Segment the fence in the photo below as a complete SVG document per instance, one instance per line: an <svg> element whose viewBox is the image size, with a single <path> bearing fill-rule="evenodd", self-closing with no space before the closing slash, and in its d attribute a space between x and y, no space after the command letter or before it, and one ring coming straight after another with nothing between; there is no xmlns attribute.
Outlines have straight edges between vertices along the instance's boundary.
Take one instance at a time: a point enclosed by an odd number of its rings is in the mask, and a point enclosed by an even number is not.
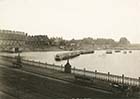
<svg viewBox="0 0 140 99"><path fill-rule="evenodd" d="M23 59L25 60L22 59L22 63L27 64L34 65L34 66L47 68L60 71L64 71L64 66L62 65L58 65L45 63L42 63L39 61L27 60Z"/></svg>
<svg viewBox="0 0 140 99"><path fill-rule="evenodd" d="M81 70L83 69L78 69L74 67L75 68L70 69L72 70L72 74L79 75L87 77L101 80L108 81L112 83L116 83L128 85L133 86L140 86L140 79L135 78L125 77L123 74L122 76L110 74L110 72L106 73L97 72L97 70L93 71L89 71L85 69ZM35 61L27 60L23 60L22 62L36 66L38 66L51 69L61 71L63 72L64 71L64 67L63 65L59 65L44 63L39 62Z"/></svg>

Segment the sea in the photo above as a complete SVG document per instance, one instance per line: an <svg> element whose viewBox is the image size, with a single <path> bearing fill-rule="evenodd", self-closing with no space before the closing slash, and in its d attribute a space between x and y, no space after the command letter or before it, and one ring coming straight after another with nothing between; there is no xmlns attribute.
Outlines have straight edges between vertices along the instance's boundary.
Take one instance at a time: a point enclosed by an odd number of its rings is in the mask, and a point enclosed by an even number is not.
<svg viewBox="0 0 140 99"><path fill-rule="evenodd" d="M83 54L79 56L69 60L70 64L71 64L72 68L84 69L92 71L98 70L96 71L105 73L110 72L112 74L120 75L124 74L126 76L136 78L140 77L140 51L138 50L132 50L132 54L131 52L130 54L128 49L125 54L124 51L122 51L117 53L114 51L112 51L112 54L106 54L106 50L98 50L94 52L96 53L87 54ZM45 63L49 63L59 65L65 65L67 61L66 60L60 61L56 61L55 59L55 55L59 53L65 53L68 51L50 51L44 52L45 51L41 52L25 52L21 53L21 56L25 59L31 60L38 61Z"/></svg>

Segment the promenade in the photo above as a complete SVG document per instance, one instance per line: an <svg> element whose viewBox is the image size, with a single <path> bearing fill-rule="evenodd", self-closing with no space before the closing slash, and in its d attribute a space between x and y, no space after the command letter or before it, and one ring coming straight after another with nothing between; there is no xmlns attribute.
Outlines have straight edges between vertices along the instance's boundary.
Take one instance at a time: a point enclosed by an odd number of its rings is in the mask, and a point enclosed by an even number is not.
<svg viewBox="0 0 140 99"><path fill-rule="evenodd" d="M44 64L28 61L26 60L22 61L22 65L23 65L21 69L12 68L12 59L9 58L5 59L3 58L1 62L0 60L1 75L3 79L1 85L5 87L2 89L1 90L10 94L19 99L45 99L49 97L53 98L62 97L65 99L66 98L72 98L83 97L87 98L92 99L93 97L99 99L109 99L107 98L114 99L118 99L118 97L124 99L124 98L114 94L110 91L112 90L110 86L109 87L109 83L101 80L96 79L95 78L94 83L88 82L90 83L85 82L77 81L74 74L70 74L62 72L64 68L61 65L60 67L56 66L52 68L47 67L43 67ZM134 99L136 98L131 98ZM57 67L57 71L56 69Z"/></svg>
<svg viewBox="0 0 140 99"><path fill-rule="evenodd" d="M4 92L5 93L7 93L16 99L48 99L65 98L63 99L71 98L69 99L74 98L83 97L91 99L91 98L95 97L98 99L104 99L104 97L106 97L106 99L113 96L109 93L105 92L98 89L90 88L81 86L77 84L67 81L60 79L55 78L57 74L61 75L65 75L62 73L57 73L59 72L49 70L45 75L37 73L26 71L26 67L21 69L10 68L11 64L10 66L11 63L7 61L6 62L2 61L0 61L0 70L1 75L0 76L0 85L4 87L0 87L0 90ZM50 77L51 74L54 77ZM8 99L12 99L10 98L5 98ZM68 73L67 78L69 75ZM27 64L26 66L28 67ZM30 65L29 67L31 68ZM37 71L37 68L36 69ZM35 72L35 69L34 70Z"/></svg>

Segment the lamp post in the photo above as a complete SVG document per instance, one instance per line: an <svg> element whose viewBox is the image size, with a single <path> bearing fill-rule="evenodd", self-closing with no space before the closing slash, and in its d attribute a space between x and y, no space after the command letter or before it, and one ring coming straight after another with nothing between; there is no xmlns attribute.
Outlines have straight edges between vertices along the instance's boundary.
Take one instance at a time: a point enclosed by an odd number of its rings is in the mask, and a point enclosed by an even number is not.
<svg viewBox="0 0 140 99"><path fill-rule="evenodd" d="M68 59L66 64L65 67L65 73L71 73L71 66L69 62L69 59Z"/></svg>

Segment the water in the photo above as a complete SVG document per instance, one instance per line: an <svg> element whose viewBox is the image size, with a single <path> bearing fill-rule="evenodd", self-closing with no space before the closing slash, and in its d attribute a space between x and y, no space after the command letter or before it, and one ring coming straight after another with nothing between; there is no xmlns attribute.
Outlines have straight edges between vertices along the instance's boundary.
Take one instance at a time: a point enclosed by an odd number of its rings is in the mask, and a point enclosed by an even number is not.
<svg viewBox="0 0 140 99"><path fill-rule="evenodd" d="M104 53L107 51L95 51L95 53L91 54L80 55L79 57L74 58L70 60L70 64L74 67L81 69L87 68L85 69L92 71L98 70L97 71L106 73L109 72L113 74L121 75L124 74L125 76L138 78L139 76L140 78L140 51L132 51L132 53L128 53L128 51L127 50L127 54L122 53L124 52L118 53L113 52L113 54L108 54ZM55 59L54 58L57 53L63 53L63 51L59 52L54 51L52 52L25 52L21 54L25 59L33 60L38 61L50 63L52 63L60 65L65 65L66 63L66 61L55 61Z"/></svg>

